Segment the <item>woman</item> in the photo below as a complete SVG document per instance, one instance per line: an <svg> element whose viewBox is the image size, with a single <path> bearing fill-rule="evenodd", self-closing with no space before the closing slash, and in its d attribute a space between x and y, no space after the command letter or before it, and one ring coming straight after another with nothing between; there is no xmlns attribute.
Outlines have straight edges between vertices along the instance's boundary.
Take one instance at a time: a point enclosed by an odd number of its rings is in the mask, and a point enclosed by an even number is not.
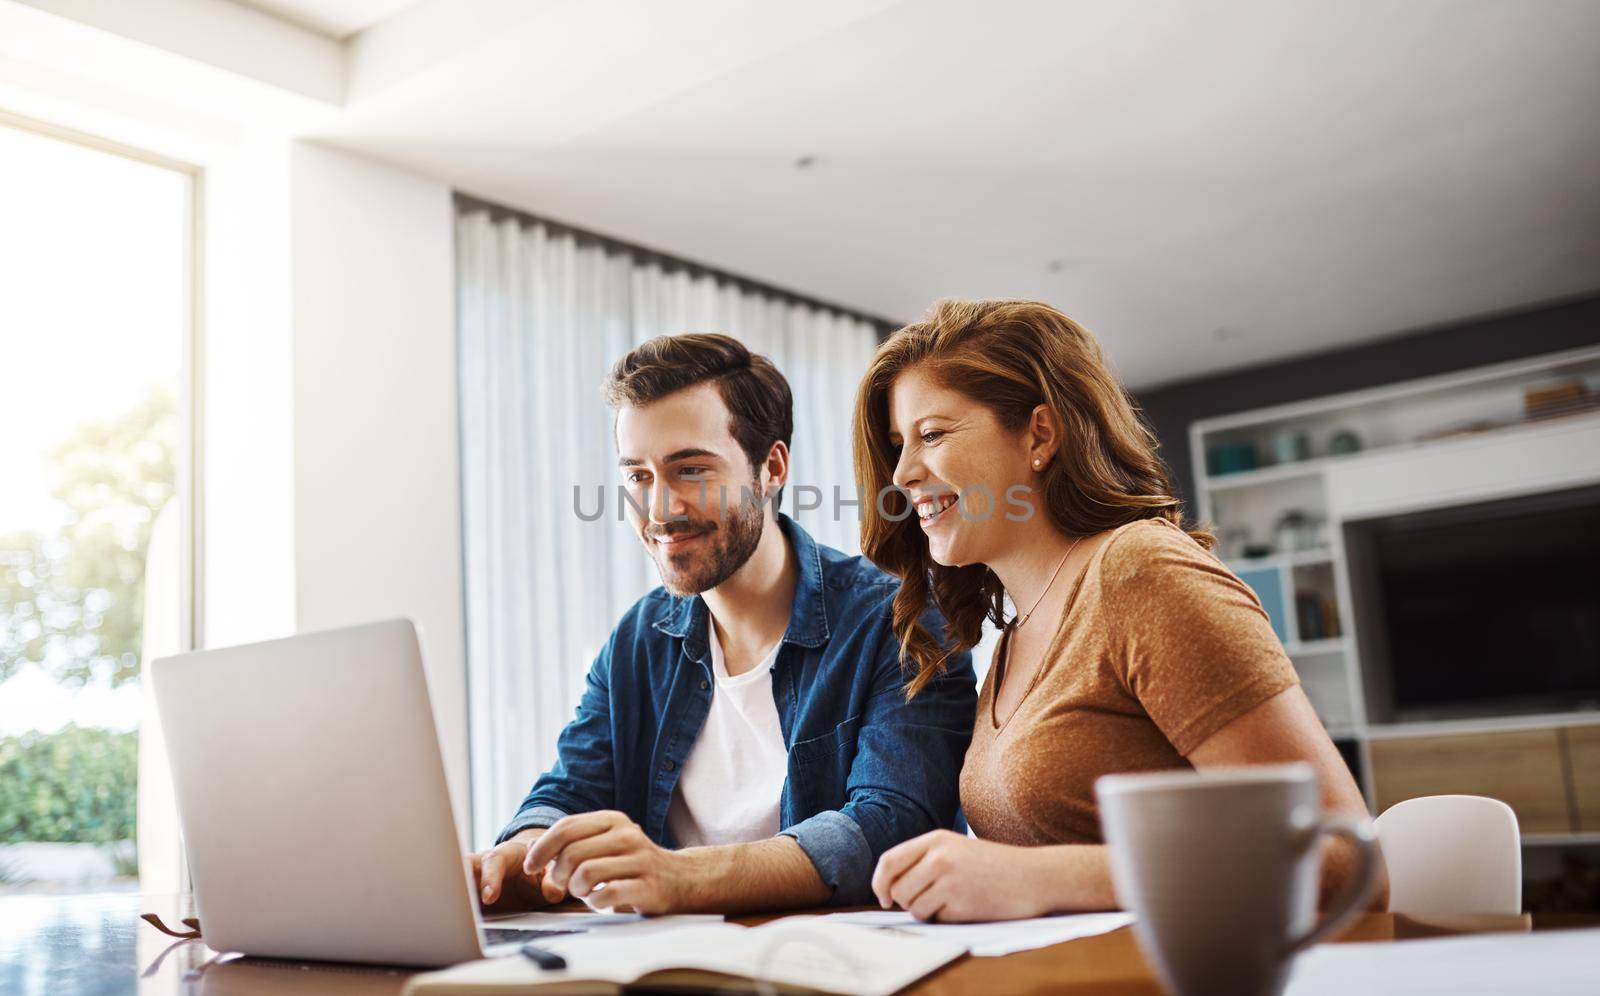
<svg viewBox="0 0 1600 996"><path fill-rule="evenodd" d="M1108 369L1095 338L1066 315L1038 302L948 300L937 303L924 320L897 331L877 352L860 388L854 425L856 478L878 502L863 502L862 552L903 582L893 607L894 626L910 669L910 695L938 675L950 643L963 650L977 643L985 618L1006 627L980 694L977 722L960 781L962 805L977 839L945 831L927 834L883 853L873 878L874 891L885 908L896 904L923 920L962 921L1015 918L1116 906L1092 788L1097 776L1113 772L1301 761L1316 768L1325 809L1365 815L1364 799L1318 720L1254 593L1209 553L1210 534L1185 529L1153 437ZM1324 896L1353 868L1353 855L1330 845L1324 859ZM917 622L930 596L949 622L944 645ZM1018 613L1005 621L1007 599Z"/></svg>

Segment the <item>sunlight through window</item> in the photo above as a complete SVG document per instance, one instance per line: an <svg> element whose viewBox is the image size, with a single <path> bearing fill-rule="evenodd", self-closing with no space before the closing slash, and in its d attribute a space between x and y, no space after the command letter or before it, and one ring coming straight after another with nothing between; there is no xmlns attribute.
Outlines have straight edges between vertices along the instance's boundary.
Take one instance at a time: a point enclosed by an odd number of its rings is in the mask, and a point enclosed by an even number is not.
<svg viewBox="0 0 1600 996"><path fill-rule="evenodd" d="M182 562L184 511L178 477L187 453L187 417L182 408L189 276L188 213L191 178L181 173L15 128L0 129L0 378L0 728L0 892L136 889L143 856L164 868L176 888L177 844L163 757L146 758L154 715L140 677L150 658L184 649L181 602L188 570Z"/></svg>

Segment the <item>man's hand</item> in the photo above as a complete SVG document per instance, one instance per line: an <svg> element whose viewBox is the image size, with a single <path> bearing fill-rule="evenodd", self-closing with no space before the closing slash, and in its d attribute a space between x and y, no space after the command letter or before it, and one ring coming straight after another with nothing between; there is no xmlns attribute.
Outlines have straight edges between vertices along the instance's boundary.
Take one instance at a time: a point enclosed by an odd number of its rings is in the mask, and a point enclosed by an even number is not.
<svg viewBox="0 0 1600 996"><path fill-rule="evenodd" d="M546 832L542 827L523 831L489 850L469 855L469 862L482 907L491 912L512 912L544 906L565 899L565 891L554 886L546 877L543 863L535 866L534 872L524 872L525 861L530 845Z"/></svg>
<svg viewBox="0 0 1600 996"><path fill-rule="evenodd" d="M525 878L544 871L543 895L571 894L598 908L630 907L641 914L657 914L680 911L691 905L689 894L694 878L688 853L670 851L655 844L622 812L602 811L565 817L550 827L527 850L520 870Z"/></svg>

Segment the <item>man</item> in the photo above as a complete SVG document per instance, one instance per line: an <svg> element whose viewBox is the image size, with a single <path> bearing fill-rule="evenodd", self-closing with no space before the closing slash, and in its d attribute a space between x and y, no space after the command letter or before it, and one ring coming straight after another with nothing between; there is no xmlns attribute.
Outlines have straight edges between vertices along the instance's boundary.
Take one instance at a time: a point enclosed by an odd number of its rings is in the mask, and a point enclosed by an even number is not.
<svg viewBox="0 0 1600 996"><path fill-rule="evenodd" d="M975 717L974 677L968 653L953 654L943 675L908 702L889 607L898 583L864 560L818 545L777 508L789 471L792 401L787 381L771 363L726 335L657 336L617 362L606 383L630 519L664 583L628 610L593 664L577 714L558 738L558 762L534 786L494 847L471 858L484 906L508 911L576 896L602 907L630 907L644 913L748 911L871 901L870 876L883 850L957 820L959 771ZM930 632L941 633L944 621L930 609Z"/></svg>

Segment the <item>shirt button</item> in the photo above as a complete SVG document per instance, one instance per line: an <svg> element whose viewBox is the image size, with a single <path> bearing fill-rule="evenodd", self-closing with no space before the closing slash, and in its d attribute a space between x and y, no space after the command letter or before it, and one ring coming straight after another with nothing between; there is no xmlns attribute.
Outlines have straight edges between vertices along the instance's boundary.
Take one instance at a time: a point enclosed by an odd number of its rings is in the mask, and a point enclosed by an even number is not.
<svg viewBox="0 0 1600 996"><path fill-rule="evenodd" d="M709 686L709 682L703 678L699 683L699 688L702 690L706 690Z"/></svg>
<svg viewBox="0 0 1600 996"><path fill-rule="evenodd" d="M674 761L670 759L665 761L663 766L666 771L670 772L675 770L676 765Z"/></svg>

